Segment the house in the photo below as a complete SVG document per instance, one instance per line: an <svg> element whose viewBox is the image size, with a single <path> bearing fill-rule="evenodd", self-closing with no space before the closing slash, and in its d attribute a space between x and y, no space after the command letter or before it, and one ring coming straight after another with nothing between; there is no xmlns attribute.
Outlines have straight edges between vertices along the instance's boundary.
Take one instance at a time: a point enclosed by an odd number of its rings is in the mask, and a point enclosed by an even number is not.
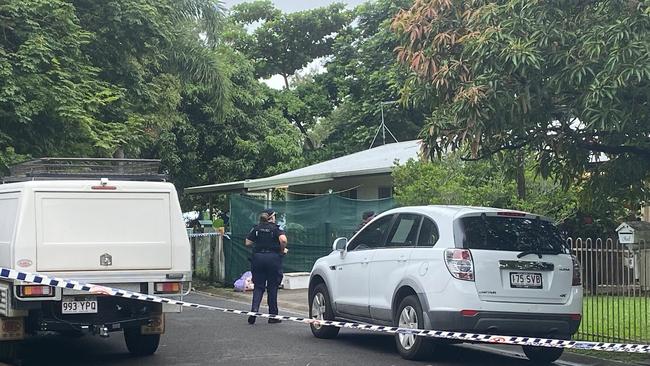
<svg viewBox="0 0 650 366"><path fill-rule="evenodd" d="M421 139L402 142L391 143L319 163L270 177L186 188L184 192L189 194L208 193L263 193L270 199L272 191L279 188L287 189L287 200L294 200L329 193L335 193L347 198L363 200L372 200L392 197L393 183L391 172L396 162L404 163L410 159L419 159Z"/></svg>

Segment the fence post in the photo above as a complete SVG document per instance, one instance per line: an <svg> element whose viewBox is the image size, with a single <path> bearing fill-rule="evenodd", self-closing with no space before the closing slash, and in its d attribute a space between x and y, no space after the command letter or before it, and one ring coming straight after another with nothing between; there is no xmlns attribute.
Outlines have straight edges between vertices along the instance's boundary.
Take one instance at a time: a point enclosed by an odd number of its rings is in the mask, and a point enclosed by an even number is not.
<svg viewBox="0 0 650 366"><path fill-rule="evenodd" d="M195 275L196 265L196 237L192 237L190 238L191 250L191 264L192 274Z"/></svg>
<svg viewBox="0 0 650 366"><path fill-rule="evenodd" d="M217 236L213 235L212 235L208 237L210 238L209 250L209 273L208 277L210 282L214 282L215 280L215 256L216 242Z"/></svg>
<svg viewBox="0 0 650 366"><path fill-rule="evenodd" d="M216 281L220 283L225 283L225 265L224 244L223 235L217 235L216 238L216 249L215 258L216 262L214 266L216 267Z"/></svg>

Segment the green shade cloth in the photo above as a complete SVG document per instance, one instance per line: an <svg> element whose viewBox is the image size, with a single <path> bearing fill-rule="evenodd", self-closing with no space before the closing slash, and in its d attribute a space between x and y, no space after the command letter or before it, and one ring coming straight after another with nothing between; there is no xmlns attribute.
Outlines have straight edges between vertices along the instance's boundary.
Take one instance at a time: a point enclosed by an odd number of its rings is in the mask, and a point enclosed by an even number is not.
<svg viewBox="0 0 650 366"><path fill-rule="evenodd" d="M331 194L308 199L288 201L272 201L269 206L276 211L277 222L287 232L289 253L284 259L284 272L309 272L317 259L330 253L333 241L338 237L351 237L361 222L363 212L373 211L377 214L396 206L392 198L377 200L353 200ZM231 231L230 240L226 239L224 243L226 282L233 283L244 272L250 270L250 262L251 250L244 245L245 238L253 226L258 223L261 211L267 207L267 201L253 198L243 195L231 195L230 224Z"/></svg>

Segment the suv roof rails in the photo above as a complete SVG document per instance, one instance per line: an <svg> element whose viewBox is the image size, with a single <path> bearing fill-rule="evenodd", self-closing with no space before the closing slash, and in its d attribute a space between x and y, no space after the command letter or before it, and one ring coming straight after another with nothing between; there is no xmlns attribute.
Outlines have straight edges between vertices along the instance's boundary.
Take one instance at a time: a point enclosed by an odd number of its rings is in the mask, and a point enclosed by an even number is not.
<svg viewBox="0 0 650 366"><path fill-rule="evenodd" d="M160 159L127 159L105 158L40 158L17 164L9 167L10 175L1 178L3 183L18 182L36 180L75 180L109 178L120 180L145 181L166 181L169 176L160 173Z"/></svg>

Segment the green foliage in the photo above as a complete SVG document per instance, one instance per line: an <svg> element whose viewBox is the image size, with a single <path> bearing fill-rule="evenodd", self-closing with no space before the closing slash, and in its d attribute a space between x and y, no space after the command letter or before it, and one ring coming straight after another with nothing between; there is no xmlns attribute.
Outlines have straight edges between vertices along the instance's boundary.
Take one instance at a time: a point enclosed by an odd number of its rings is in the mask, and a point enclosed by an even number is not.
<svg viewBox="0 0 650 366"><path fill-rule="evenodd" d="M330 54L334 36L349 20L349 16L341 3L305 11L286 14L279 12L270 1L258 1L236 5L232 10L232 18L239 24L245 26L257 21L263 21L253 32L252 36L241 39L235 46L244 53L253 61L258 78L267 78L276 74L282 75L288 88L288 77L304 67L313 60Z"/></svg>
<svg viewBox="0 0 650 366"><path fill-rule="evenodd" d="M14 151L20 158L47 156L109 156L117 151L133 157L154 143L160 135L185 119L179 108L186 82L200 82L210 87L212 108L223 109L227 84L221 76L218 54L211 48L204 45L201 35L205 35L208 44L213 42L221 13L218 2L211 0L158 1L150 0L111 0L99 2L84 0L61 1L21 0L8 0L0 3L0 28L4 36L0 40L0 148L3 165L10 161Z"/></svg>
<svg viewBox="0 0 650 366"><path fill-rule="evenodd" d="M211 101L215 108L222 108L226 84L224 80L216 51L203 43L200 34L205 34L209 41L214 42L214 31L218 26L221 12L217 2L212 0L161 1L153 0L111 0L100 2L85 0L75 0L74 3L81 22L85 28L93 30L95 40L86 47L89 58L102 70L101 77L125 91L123 97L101 110L101 117L104 123L98 126L101 138L98 145L110 153L117 148L121 148L131 155L138 155L140 150L154 143L161 133L186 119L179 110L185 83L201 83L210 87L213 92Z"/></svg>
<svg viewBox="0 0 650 366"><path fill-rule="evenodd" d="M412 5L412 0L391 1L387 0L379 0L361 5L354 10L355 22L350 26L343 28L336 37L332 50L332 55L326 63L327 73L319 75L314 78L329 95L330 100L337 107L329 114L321 114L320 125L314 132L319 134L317 139L321 141L322 149L309 155L311 159L318 160L342 155L368 148L381 122L380 103L400 100L401 89L409 74L408 69L397 62L394 51L399 39L390 29L390 20L400 9ZM384 105L385 123L400 141L416 139L430 110L422 105L416 107L405 104ZM380 135L374 146L383 143ZM388 136L386 142L394 142Z"/></svg>
<svg viewBox="0 0 650 366"><path fill-rule="evenodd" d="M317 76L308 75L298 78L294 78L292 89L284 89L276 93L276 101L283 113L284 117L297 126L304 137L306 147L310 150L320 147L318 144L314 143L314 135L312 131L319 121L330 114L334 107L324 86L316 80Z"/></svg>
<svg viewBox="0 0 650 366"><path fill-rule="evenodd" d="M93 41L93 35L81 27L72 5L64 1L21 0L0 2L0 30L4 36L0 40L0 137L0 149L3 153L2 163L12 162L15 152L21 155L53 153L65 151L86 152L98 136L94 127L98 124L97 113L100 108L120 97L122 91L97 77L101 70L89 61L82 49ZM75 141L67 146L61 141Z"/></svg>
<svg viewBox="0 0 650 366"><path fill-rule="evenodd" d="M268 0L257 0L259 1L243 2L233 7L230 16L233 21L241 25L249 25L261 21L275 20L282 17L282 11L275 7L272 1Z"/></svg>
<svg viewBox="0 0 650 366"><path fill-rule="evenodd" d="M566 190L560 183L550 179L545 179L538 175L533 163L534 156L526 158L528 168L524 172L526 183L525 199L518 198L516 181L510 174L508 165L504 163L503 158L486 159L478 161L466 161L462 159L462 151L431 161L410 161L395 167L393 173L396 200L402 205L446 204L497 207L508 209L517 209L547 216L553 218L567 235L594 238L616 235L614 231L620 221L636 219L635 212L626 206L626 197L602 197L594 199L589 184L573 185Z"/></svg>
<svg viewBox="0 0 650 366"><path fill-rule="evenodd" d="M177 189L181 190L186 187L268 176L296 168L302 165L300 133L286 120L274 101L275 93L255 78L253 66L241 53L223 46L217 49L223 60L223 70L229 81L229 102L223 112L211 108L210 87L200 84L189 84L183 95L180 109L187 119L160 137L154 149L146 153L155 156L160 156L169 170ZM205 205L205 197L182 197L183 206L188 207Z"/></svg>
<svg viewBox="0 0 650 366"><path fill-rule="evenodd" d="M257 78L267 78L277 74L282 75L285 83L285 90L277 95L275 99L280 106L284 115L301 133L307 149L313 150L315 146L310 135L310 130L319 118L328 114L332 107L322 86L314 81L310 76L304 78L294 77L295 84L291 90L289 80L297 71L302 69L315 59L330 55L335 36L350 20L350 13L344 9L344 4L337 4L305 11L285 14L280 11L269 1L253 1L234 6L229 17L229 26L226 35L226 42L245 55L253 63ZM256 26L251 32L247 30Z"/></svg>
<svg viewBox="0 0 650 366"><path fill-rule="evenodd" d="M535 176L532 170L526 172L528 184L525 201L518 199L516 185L512 179L507 178L500 162L490 160L471 162L461 160L457 153L437 161L429 162L409 160L406 164L394 167L393 175L395 186L395 198L402 205L444 204L495 207L523 210L551 217L560 223L577 213L579 205L576 189L566 191L558 184Z"/></svg>
<svg viewBox="0 0 650 366"><path fill-rule="evenodd" d="M588 180L588 191L598 196L641 198L646 195L650 173L650 87L650 13L647 2L611 0L591 1L545 1L511 0L501 2L432 0L418 3L397 15L393 25L401 37L398 58L415 72L405 87L406 96L412 103L434 107L423 132L431 156L469 146L470 158L486 158L500 151L524 149L536 156L538 170L541 175L558 177L566 187ZM604 154L608 160L593 163Z"/></svg>
<svg viewBox="0 0 650 366"><path fill-rule="evenodd" d="M215 229L216 228L224 227L224 220L220 218L217 218L212 221L212 225Z"/></svg>

